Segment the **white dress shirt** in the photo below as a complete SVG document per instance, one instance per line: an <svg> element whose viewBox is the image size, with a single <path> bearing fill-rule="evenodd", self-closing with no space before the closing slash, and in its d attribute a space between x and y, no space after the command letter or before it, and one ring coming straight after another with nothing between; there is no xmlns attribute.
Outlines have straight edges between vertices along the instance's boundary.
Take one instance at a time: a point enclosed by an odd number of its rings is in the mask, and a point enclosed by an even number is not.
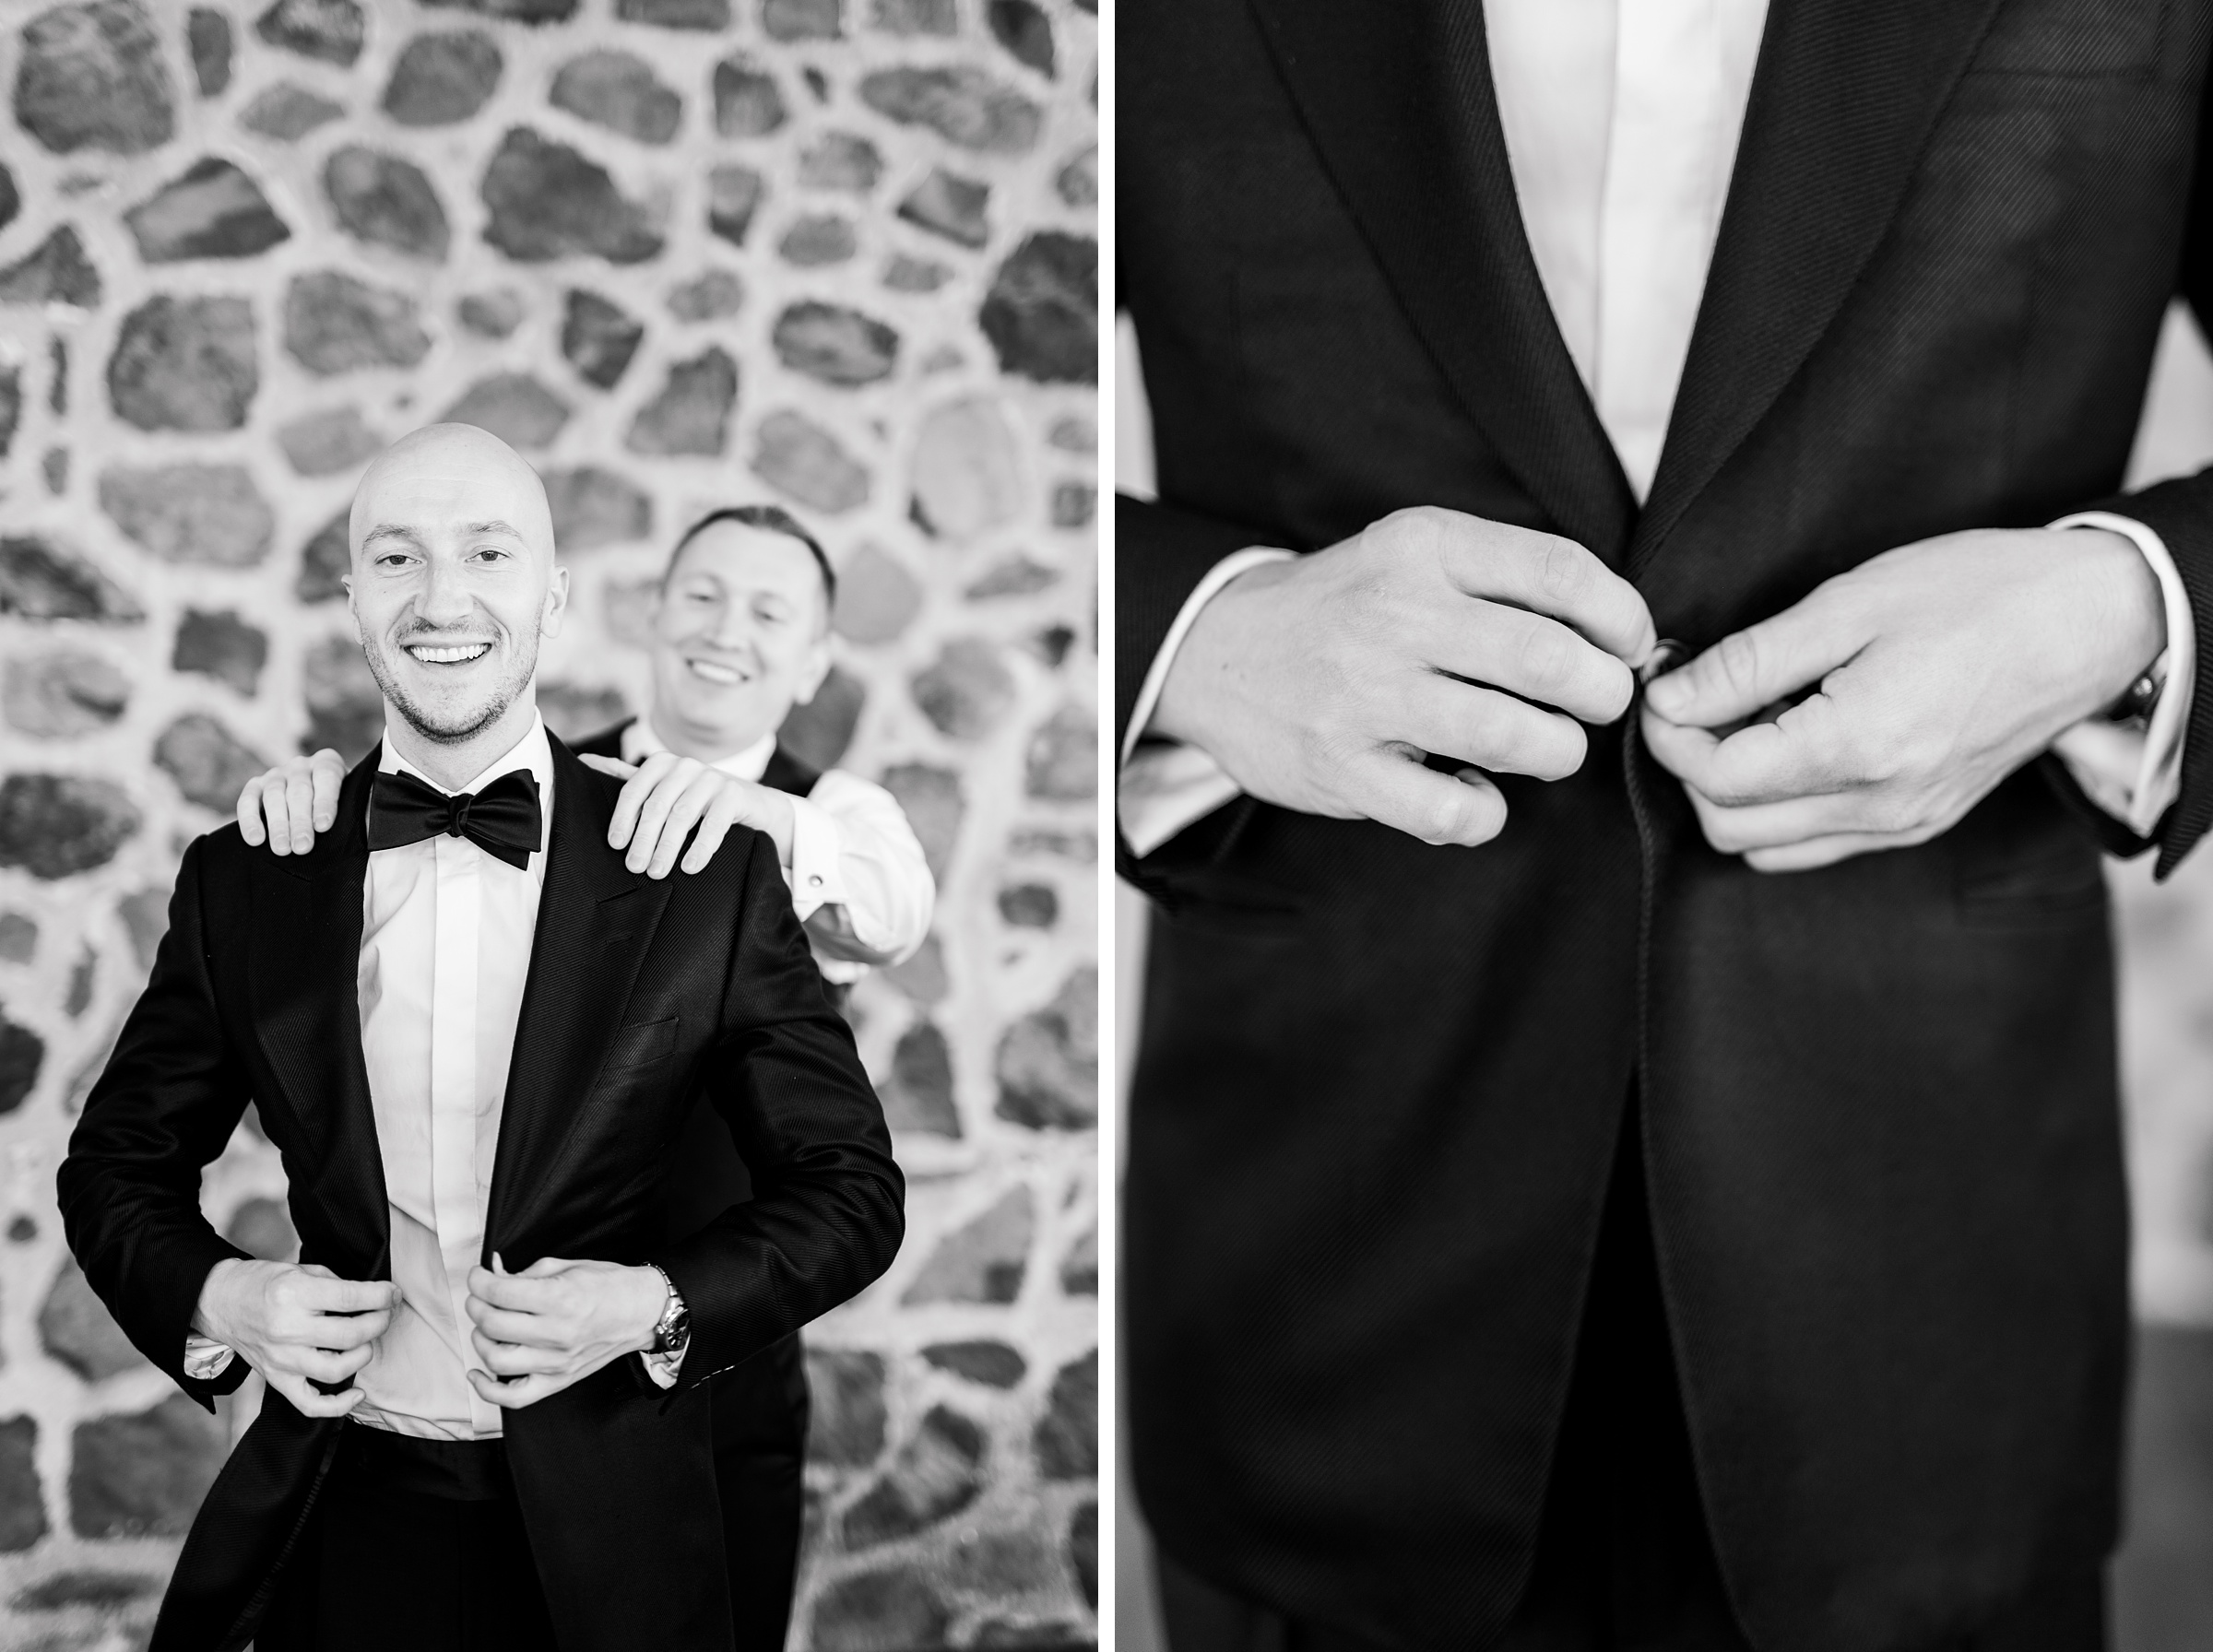
<svg viewBox="0 0 2213 1652"><path fill-rule="evenodd" d="M505 1090L530 962L552 819L554 775L543 719L534 719L528 733L508 752L462 786L447 789L397 754L387 732L378 772L408 773L446 794L475 793L507 773L524 770L538 782L542 824L539 849L518 869L461 837L444 833L368 855L357 984L361 1044L388 1204L391 1272L402 1301L357 1382L365 1397L350 1414L356 1422L418 1437L459 1440L499 1438L504 1412L478 1398L465 1373L486 1369L470 1340L467 1275L479 1260ZM209 1339L194 1336L187 1344L187 1371L204 1378L220 1372L233 1351ZM645 1361L657 1384L671 1386L680 1355Z"/></svg>
<svg viewBox="0 0 2213 1652"><path fill-rule="evenodd" d="M1658 464L1718 234L1766 18L1765 0L1484 0L1484 16L1500 121L1525 232L1556 324L1638 500L1645 499ZM2156 533L2131 519L2089 513L2053 525L2104 527L2128 537L2145 555L2161 584L2169 647L2157 668L2166 684L2148 730L2089 722L2066 730L2053 745L2089 796L2140 834L2148 834L2177 793L2184 721L2195 683L2195 641L2187 598L2171 557ZM1142 738L1176 652L1202 606L1240 572L1290 552L1254 547L1219 562L1187 597L1142 682L1122 749L1118 820L1141 857L1239 793L1237 784L1198 749Z"/></svg>
<svg viewBox="0 0 2213 1652"><path fill-rule="evenodd" d="M824 771L806 797L793 796L792 862L782 868L792 893L795 913L807 927L815 962L827 981L849 985L878 964L897 964L915 953L928 935L934 902L934 883L926 857L898 801L885 789L841 769ZM774 733L711 765L740 779L759 783L775 749ZM645 716L624 728L621 740L622 760L634 764L668 748Z"/></svg>

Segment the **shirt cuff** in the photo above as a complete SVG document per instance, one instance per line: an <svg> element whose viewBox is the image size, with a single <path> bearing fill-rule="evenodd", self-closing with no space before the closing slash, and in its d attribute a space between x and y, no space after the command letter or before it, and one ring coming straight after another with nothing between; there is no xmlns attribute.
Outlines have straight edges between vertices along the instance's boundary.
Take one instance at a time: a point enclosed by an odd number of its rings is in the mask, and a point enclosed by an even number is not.
<svg viewBox="0 0 2213 1652"><path fill-rule="evenodd" d="M670 1353L658 1354L642 1351L639 1355L646 1376L657 1387L665 1390L674 1387L678 1382L682 1363L689 1347L688 1341L684 1348Z"/></svg>
<svg viewBox="0 0 2213 1652"><path fill-rule="evenodd" d="M2136 545L2153 571L2161 593L2168 645L2151 667L2163 684L2148 726L2140 731L2092 719L2064 731L2053 747L2089 796L2140 837L2148 838L2179 794L2181 759L2195 688L2195 631L2186 590L2169 549L2156 531L2136 520L2103 511L2069 514L2051 525L2056 528L2090 527L2120 534Z"/></svg>
<svg viewBox="0 0 2213 1652"><path fill-rule="evenodd" d="M193 1334L187 1337L182 1368L186 1376L196 1381L210 1381L221 1374L234 1356L234 1351L229 1346L207 1337Z"/></svg>
<svg viewBox="0 0 2213 1652"><path fill-rule="evenodd" d="M1205 815L1236 798L1242 789L1203 750L1178 742L1144 738L1177 653L1202 608L1230 582L1252 568L1292 558L1293 552L1274 548L1248 548L1219 560L1189 594L1157 651L1140 687L1119 754L1117 819L1134 855L1142 858Z"/></svg>
<svg viewBox="0 0 2213 1652"><path fill-rule="evenodd" d="M793 815L791 864L788 875L795 913L803 924L821 906L845 904L849 897L838 866L844 849L842 831L834 814L805 798L792 796L789 801Z"/></svg>

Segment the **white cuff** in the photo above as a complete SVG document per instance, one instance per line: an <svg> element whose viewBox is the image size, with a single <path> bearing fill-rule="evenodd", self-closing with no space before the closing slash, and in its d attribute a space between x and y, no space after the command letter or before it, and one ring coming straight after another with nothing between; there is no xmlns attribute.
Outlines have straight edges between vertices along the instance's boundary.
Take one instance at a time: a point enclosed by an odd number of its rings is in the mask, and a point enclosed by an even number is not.
<svg viewBox="0 0 2213 1652"><path fill-rule="evenodd" d="M213 1339L195 1334L188 1334L183 1362L183 1374L194 1380L209 1381L220 1375L235 1355L232 1348Z"/></svg>
<svg viewBox="0 0 2213 1652"><path fill-rule="evenodd" d="M2178 570L2160 536L2141 522L2109 513L2088 511L2053 522L2053 528L2092 527L2123 535L2138 548L2160 585L2168 645L2151 668L2163 683L2148 727L2139 732L2091 720L2063 732L2053 747L2088 795L2140 837L2148 837L2179 793L2181 759L2195 688L2195 640L2192 609Z"/></svg>
<svg viewBox="0 0 2213 1652"><path fill-rule="evenodd" d="M1156 740L1139 749L1177 653L1201 608L1232 580L1254 567L1293 558L1294 552L1272 548L1248 548L1219 560L1189 594L1157 651L1140 687L1120 752L1117 808L1118 823L1134 854L1142 858L1200 819L1238 796L1241 789L1205 751L1180 743Z"/></svg>
<svg viewBox="0 0 2213 1652"><path fill-rule="evenodd" d="M788 870L795 914L803 924L821 906L846 904L848 897L838 862L844 851L843 834L837 820L827 810L801 796L788 798L793 814L791 863Z"/></svg>
<svg viewBox="0 0 2213 1652"><path fill-rule="evenodd" d="M641 1351L639 1355L647 1377L658 1388L666 1390L673 1387L678 1382L681 1364L689 1348L688 1340L685 1347L671 1353L656 1353Z"/></svg>

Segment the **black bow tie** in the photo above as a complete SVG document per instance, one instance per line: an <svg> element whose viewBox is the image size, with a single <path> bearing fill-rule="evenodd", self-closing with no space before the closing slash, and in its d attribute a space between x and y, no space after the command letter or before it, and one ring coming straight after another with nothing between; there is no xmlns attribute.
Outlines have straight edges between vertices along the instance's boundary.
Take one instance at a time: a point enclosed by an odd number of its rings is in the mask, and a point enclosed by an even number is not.
<svg viewBox="0 0 2213 1652"><path fill-rule="evenodd" d="M405 846L445 833L468 839L486 852L520 869L541 845L542 829L538 784L529 773L519 770L503 774L479 792L447 795L410 774L397 772L379 773L373 777L368 842L372 851Z"/></svg>

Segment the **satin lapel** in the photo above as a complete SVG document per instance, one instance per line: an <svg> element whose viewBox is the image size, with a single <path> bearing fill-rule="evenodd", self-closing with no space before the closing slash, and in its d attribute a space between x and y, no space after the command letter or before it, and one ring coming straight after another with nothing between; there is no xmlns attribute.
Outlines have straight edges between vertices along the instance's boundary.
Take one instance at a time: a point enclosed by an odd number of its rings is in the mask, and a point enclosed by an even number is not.
<svg viewBox="0 0 2213 1652"><path fill-rule="evenodd" d="M314 1186L304 1190L358 1249L358 1265L382 1273L386 1258L390 1221L359 1023L358 974L368 855L365 815L377 757L375 749L349 773L340 793L337 820L306 856L282 857L253 851L253 945L249 971L255 1032L286 1105L300 1121L312 1143Z"/></svg>
<svg viewBox="0 0 2213 1652"><path fill-rule="evenodd" d="M631 873L605 838L618 783L584 766L559 739L550 738L554 769L552 827L532 950L503 1103L486 1226L486 1251L508 1245L547 1197L546 1176L590 1091L613 1032L621 1023L635 974L669 896L669 882ZM505 1259L518 1268L527 1262L512 1257Z"/></svg>
<svg viewBox="0 0 2213 1652"><path fill-rule="evenodd" d="M1629 554L1631 572L1642 571L1687 507L1764 416L1820 339L1890 227L1938 115L1997 7L2000 0L1772 0L1719 238L1657 473Z"/></svg>
<svg viewBox="0 0 2213 1652"><path fill-rule="evenodd" d="M1505 462L1562 532L1617 563L1635 515L1634 498L1560 335L1526 240L1505 148L1478 0L1250 0L1281 74L1340 192L1426 348Z"/></svg>

